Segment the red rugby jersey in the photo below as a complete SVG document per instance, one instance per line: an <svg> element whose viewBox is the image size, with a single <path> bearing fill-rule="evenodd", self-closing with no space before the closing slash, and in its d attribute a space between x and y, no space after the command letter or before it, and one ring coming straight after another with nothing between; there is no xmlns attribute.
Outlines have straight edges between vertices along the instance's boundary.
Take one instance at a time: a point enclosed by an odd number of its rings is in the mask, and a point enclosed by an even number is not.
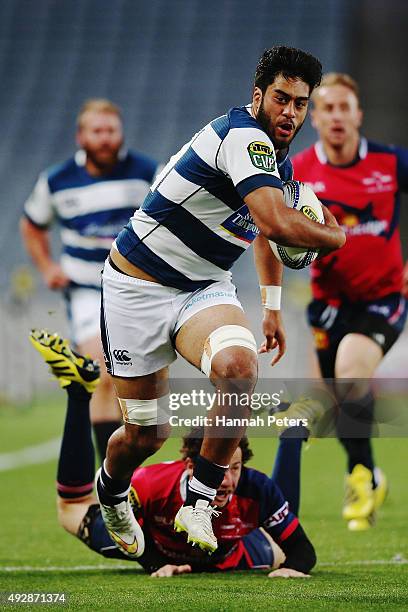
<svg viewBox="0 0 408 612"><path fill-rule="evenodd" d="M136 516L141 524L149 531L158 549L177 564L182 563L193 563L211 565L220 569L227 569L235 567L238 561L245 553L241 538L256 528L264 524L276 542L284 541L295 529L299 523L297 518L290 511L281 491L273 481L264 474L253 469L243 467L237 489L218 517L212 520L219 547L211 557L186 542L186 534L174 532L174 517L184 501L188 477L183 460L170 462L166 462L136 469L131 480L132 490L131 495Z"/></svg>
<svg viewBox="0 0 408 612"><path fill-rule="evenodd" d="M293 157L294 178L310 185L320 200L329 208L347 234L347 241L344 247L312 263L312 289L314 297L334 303L345 298L353 302L374 300L391 293L401 291L403 265L398 225L399 219L399 191L408 191L408 150L374 143L361 138L358 159L346 167L334 166L329 163L320 142Z"/></svg>

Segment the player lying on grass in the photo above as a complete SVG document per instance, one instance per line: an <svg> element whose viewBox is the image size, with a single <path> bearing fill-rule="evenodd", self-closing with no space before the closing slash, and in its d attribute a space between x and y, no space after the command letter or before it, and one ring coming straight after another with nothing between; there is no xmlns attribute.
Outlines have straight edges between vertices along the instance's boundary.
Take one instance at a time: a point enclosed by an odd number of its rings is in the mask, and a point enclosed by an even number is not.
<svg viewBox="0 0 408 612"><path fill-rule="evenodd" d="M199 453L203 432L198 430L183 438L182 460L162 463L136 469L131 480L130 497L134 513L143 531L145 546L137 560L153 577L163 577L195 571L219 571L237 569L271 568L270 577L306 577L315 564L316 558L314 548L293 512L297 512L301 446L309 431L303 428L290 428L281 437L273 478L244 465L252 456L246 437L241 440L215 498L214 529L219 542L218 550L210 557L202 551L187 544L185 534L174 532L174 518L185 497L187 484L192 475L195 461ZM82 540L92 550L109 558L130 559L122 553L107 531L93 493L94 479L94 452L89 414L89 405L91 396L99 381L99 366L96 362L72 352L67 341L56 334L51 335L42 330L33 330L29 338L68 394L68 403L57 474L57 502L59 523L70 533ZM318 409L316 405L300 402L289 407L290 416L307 416L310 424L317 418ZM288 465L288 452L292 455L297 452L299 459L297 470L289 479L284 466ZM300 437L292 438L293 433L298 433Z"/></svg>

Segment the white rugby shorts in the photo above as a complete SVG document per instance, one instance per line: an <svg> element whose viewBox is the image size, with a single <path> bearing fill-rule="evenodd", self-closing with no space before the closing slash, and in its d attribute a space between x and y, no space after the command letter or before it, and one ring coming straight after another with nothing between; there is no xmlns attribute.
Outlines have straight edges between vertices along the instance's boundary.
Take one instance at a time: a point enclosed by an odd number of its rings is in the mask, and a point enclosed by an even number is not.
<svg viewBox="0 0 408 612"><path fill-rule="evenodd" d="M100 315L101 293L99 289L85 288L75 288L66 290L65 295L69 328L69 335L74 344L78 345L92 338L100 336Z"/></svg>
<svg viewBox="0 0 408 612"><path fill-rule="evenodd" d="M128 276L117 271L106 261L103 273L102 292L101 333L107 370L110 374L123 377L133 377L151 374L172 363L177 357L173 342L175 334L185 322L198 312L209 307L222 304L231 304L243 309L236 295L236 287L229 281L214 282L204 289L188 292L156 283Z"/></svg>

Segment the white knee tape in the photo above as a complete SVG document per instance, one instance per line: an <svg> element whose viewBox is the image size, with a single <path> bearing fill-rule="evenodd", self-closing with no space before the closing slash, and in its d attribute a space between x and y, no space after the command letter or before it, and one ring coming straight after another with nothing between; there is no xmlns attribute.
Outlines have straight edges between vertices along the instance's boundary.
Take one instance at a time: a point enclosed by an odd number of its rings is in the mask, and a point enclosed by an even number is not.
<svg viewBox="0 0 408 612"><path fill-rule="evenodd" d="M213 331L208 337L205 342L201 362L201 369L203 373L209 376L211 369L212 360L217 353L225 348L236 346L247 348L257 354L257 347L255 339L251 331L243 326L237 325L225 325Z"/></svg>
<svg viewBox="0 0 408 612"><path fill-rule="evenodd" d="M169 421L168 410L168 394L158 399L143 400L139 399L126 399L118 398L124 421L127 423L143 426L161 425L166 423Z"/></svg>

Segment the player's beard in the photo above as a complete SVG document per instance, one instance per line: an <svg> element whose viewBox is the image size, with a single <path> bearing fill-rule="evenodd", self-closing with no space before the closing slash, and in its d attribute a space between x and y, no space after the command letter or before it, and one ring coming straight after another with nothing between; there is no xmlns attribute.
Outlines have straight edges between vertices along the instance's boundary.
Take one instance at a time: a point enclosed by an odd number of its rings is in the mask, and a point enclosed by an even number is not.
<svg viewBox="0 0 408 612"><path fill-rule="evenodd" d="M275 125L272 124L270 118L264 109L264 103L263 98L257 114L256 119L261 126L271 139L274 145L275 149L279 150L282 149L286 149L291 143L297 134L303 126L304 121L297 126L294 130L292 136L283 140L277 138L275 134Z"/></svg>
<svg viewBox="0 0 408 612"><path fill-rule="evenodd" d="M93 164L95 166L103 173L110 170L118 163L120 147L104 147L101 151L101 148L95 150L89 149L85 149L87 157Z"/></svg>

